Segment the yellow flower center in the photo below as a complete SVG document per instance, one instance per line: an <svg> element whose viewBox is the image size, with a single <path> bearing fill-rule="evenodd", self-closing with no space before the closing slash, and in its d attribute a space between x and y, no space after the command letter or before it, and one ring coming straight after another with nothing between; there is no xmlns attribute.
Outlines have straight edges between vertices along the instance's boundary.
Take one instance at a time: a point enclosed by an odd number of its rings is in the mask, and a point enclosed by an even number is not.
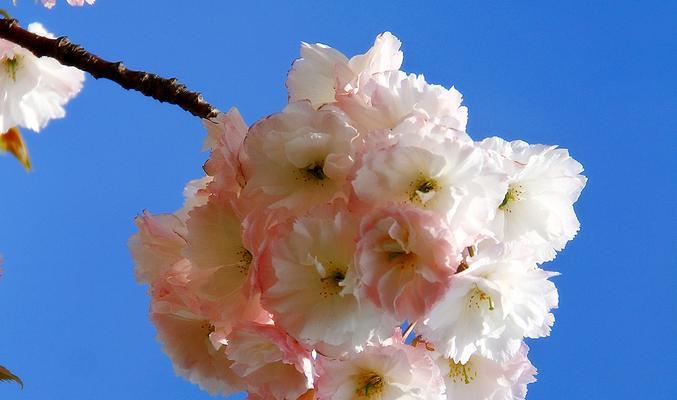
<svg viewBox="0 0 677 400"><path fill-rule="evenodd" d="M360 375L357 381L357 388L355 392L357 398L365 398L370 399L375 398L379 396L383 390L384 384L384 380L382 376L378 374L371 371L366 371Z"/></svg>
<svg viewBox="0 0 677 400"><path fill-rule="evenodd" d="M492 298L488 294L481 290L476 286L470 293L468 297L467 303L467 307L470 309L475 308L479 310L483 302L487 302L489 311L494 311L494 304Z"/></svg>
<svg viewBox="0 0 677 400"><path fill-rule="evenodd" d="M247 275L253 258L252 254L246 249L242 248L237 254L241 257L237 264L238 271L243 275Z"/></svg>
<svg viewBox="0 0 677 400"><path fill-rule="evenodd" d="M307 184L313 184L321 186L324 186L329 179L324 172L324 160L310 163L308 166L298 169L296 173L295 180L300 181Z"/></svg>
<svg viewBox="0 0 677 400"><path fill-rule="evenodd" d="M3 67L8 76L14 81L16 81L16 74L20 67L20 56L16 56L13 58L7 58L4 60L2 62Z"/></svg>
<svg viewBox="0 0 677 400"><path fill-rule="evenodd" d="M323 165L320 163L315 163L305 169L305 172L309 175L317 180L323 180L327 178L323 170Z"/></svg>
<svg viewBox="0 0 677 400"><path fill-rule="evenodd" d="M453 383L460 383L469 384L475 380L477 376L477 371L473 367L470 360L465 364L457 363L452 360L454 359L448 359L450 370L448 375L451 379Z"/></svg>
<svg viewBox="0 0 677 400"><path fill-rule="evenodd" d="M321 284L320 295L325 298L331 297L340 293L343 288L341 284L345 278L345 269L338 266L333 262L329 261L325 266L327 268L327 272L324 277L320 278Z"/></svg>
<svg viewBox="0 0 677 400"><path fill-rule="evenodd" d="M498 208L506 212L511 213L512 211L510 206L516 202L520 200L524 193L524 190L522 186L517 184L513 184L509 186L509 187L502 202Z"/></svg>
<svg viewBox="0 0 677 400"><path fill-rule="evenodd" d="M439 191L440 187L439 183L435 179L427 177L419 173L419 177L410 183L410 189L408 197L411 202L420 204L425 206L428 201L434 197L435 192Z"/></svg>

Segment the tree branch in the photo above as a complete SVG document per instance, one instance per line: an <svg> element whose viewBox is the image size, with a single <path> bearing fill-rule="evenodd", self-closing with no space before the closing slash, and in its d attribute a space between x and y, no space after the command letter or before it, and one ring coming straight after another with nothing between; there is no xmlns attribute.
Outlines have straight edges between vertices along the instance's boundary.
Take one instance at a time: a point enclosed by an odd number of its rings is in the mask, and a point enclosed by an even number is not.
<svg viewBox="0 0 677 400"><path fill-rule="evenodd" d="M198 117L207 119L215 117L219 113L217 109L203 99L200 93L190 91L186 86L178 82L176 78L167 79L151 73L127 69L121 62L109 62L89 52L80 46L72 43L65 36L53 39L37 35L21 28L16 19L0 19L0 37L16 44L30 51L39 58L44 56L54 58L64 65L75 67L90 74L97 79L104 78L117 83L127 90L131 89L162 102L174 104Z"/></svg>

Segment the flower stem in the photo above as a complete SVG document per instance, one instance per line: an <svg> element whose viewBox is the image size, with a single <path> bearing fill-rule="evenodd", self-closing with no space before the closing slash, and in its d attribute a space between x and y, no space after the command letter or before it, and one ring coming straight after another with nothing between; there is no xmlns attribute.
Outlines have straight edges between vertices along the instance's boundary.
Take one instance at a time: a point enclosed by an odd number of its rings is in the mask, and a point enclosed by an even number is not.
<svg viewBox="0 0 677 400"><path fill-rule="evenodd" d="M402 335L403 340L406 341L406 340L413 331L417 323L418 322L413 322L412 324L411 322L405 331Z"/></svg>

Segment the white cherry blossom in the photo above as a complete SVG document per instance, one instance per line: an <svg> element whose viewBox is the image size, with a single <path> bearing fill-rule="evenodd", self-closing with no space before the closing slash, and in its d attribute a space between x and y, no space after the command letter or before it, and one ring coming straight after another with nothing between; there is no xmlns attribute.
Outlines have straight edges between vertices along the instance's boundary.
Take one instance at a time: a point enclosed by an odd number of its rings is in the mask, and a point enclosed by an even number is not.
<svg viewBox="0 0 677 400"><path fill-rule="evenodd" d="M462 248L473 243L477 235L483 232L486 225L494 216L507 188L507 181L504 175L486 154L484 150L463 141L438 136L410 134L400 136L397 144L387 147L365 152L360 161L360 167L352 184L358 199L370 205L377 205L389 202L398 203L408 203L439 214L446 220L456 248Z"/></svg>
<svg viewBox="0 0 677 400"><path fill-rule="evenodd" d="M552 260L565 246L578 232L580 225L573 208L587 180L581 173L583 169L580 163L570 157L566 149L560 149L555 146L531 145L523 141L508 142L500 138L494 137L480 141L480 146L493 152L509 178L509 186L493 220L489 226L497 241L506 242L521 241L536 250L536 255L539 262Z"/></svg>
<svg viewBox="0 0 677 400"><path fill-rule="evenodd" d="M443 379L437 366L430 356L430 352L423 348L406 345L396 337L380 345L368 346L361 352L346 358L338 359L321 358L320 363L321 373L317 386L317 399L322 400L366 400L371 399L394 400L398 399L421 400L445 400Z"/></svg>
<svg viewBox="0 0 677 400"><path fill-rule="evenodd" d="M436 361L444 379L446 390L446 399L451 400L467 399L472 400L525 400L528 384L537 381L534 377L536 370L527 358L528 347L523 343L516 355L507 361L500 363L475 354L465 363L456 362L452 359L442 356L438 354Z"/></svg>
<svg viewBox="0 0 677 400"><path fill-rule="evenodd" d="M466 363L476 351L486 358L501 362L507 360L516 354L524 337L535 338L548 336L555 319L550 310L558 306L558 295L554 284L547 279L558 274L539 269L528 251L516 245L497 245L483 250L467 261L468 267L455 275L447 295L433 309L421 329L423 336L435 344L436 349L456 362Z"/></svg>
<svg viewBox="0 0 677 400"><path fill-rule="evenodd" d="M81 90L84 80L84 73L78 69L61 65L54 59L47 57L38 58L29 51L6 40L0 39L0 134L15 126L24 127L37 132L44 128L51 119L62 118L66 115L63 106ZM40 23L33 23L28 26L29 31L38 35L53 38Z"/></svg>

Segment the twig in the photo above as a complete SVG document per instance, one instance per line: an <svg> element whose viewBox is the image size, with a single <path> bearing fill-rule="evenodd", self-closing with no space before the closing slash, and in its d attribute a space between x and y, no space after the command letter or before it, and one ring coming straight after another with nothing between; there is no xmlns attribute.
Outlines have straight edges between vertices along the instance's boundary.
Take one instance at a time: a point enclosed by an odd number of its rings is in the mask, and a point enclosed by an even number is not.
<svg viewBox="0 0 677 400"><path fill-rule="evenodd" d="M409 324L405 331L402 335L402 338L405 342L406 340L414 329L417 323L418 322L414 322Z"/></svg>
<svg viewBox="0 0 677 400"><path fill-rule="evenodd" d="M90 74L97 79L104 78L117 83L125 89L132 89L159 101L174 104L196 116L207 119L215 117L219 113L217 109L203 99L200 93L190 91L187 87L174 78L168 79L143 71L128 70L121 62L113 62L107 61L89 52L80 46L72 43L65 36L53 39L34 34L20 27L16 19L0 19L0 38L13 42L30 51L39 58L44 56L54 58L64 65L75 67Z"/></svg>

